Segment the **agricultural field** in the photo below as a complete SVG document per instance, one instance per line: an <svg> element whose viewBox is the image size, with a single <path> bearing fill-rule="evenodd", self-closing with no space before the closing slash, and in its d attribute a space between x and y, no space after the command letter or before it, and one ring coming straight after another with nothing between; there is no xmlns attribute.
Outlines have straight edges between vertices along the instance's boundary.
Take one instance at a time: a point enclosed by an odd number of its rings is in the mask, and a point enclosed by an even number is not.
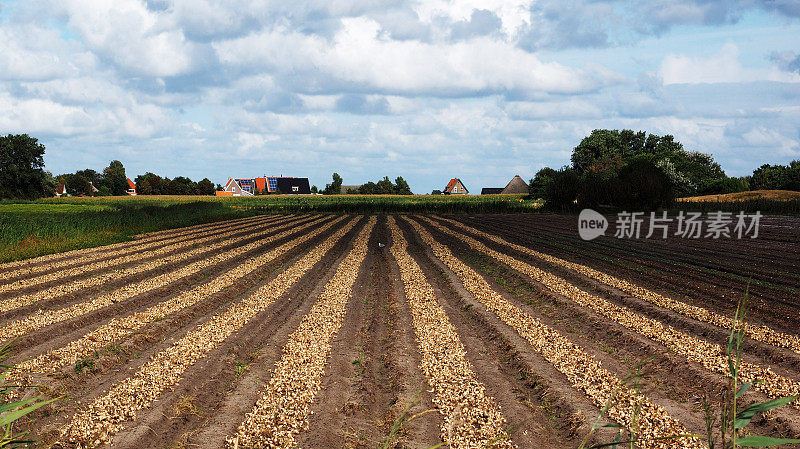
<svg viewBox="0 0 800 449"><path fill-rule="evenodd" d="M527 199L524 195L454 196L436 195L266 195L246 197L182 196L177 195L159 196L75 197L47 198L31 201L0 200L0 263L61 252L129 241L140 234L218 221L272 213L391 213L395 212L420 213L521 213L536 211L541 203Z"/></svg>
<svg viewBox="0 0 800 449"><path fill-rule="evenodd" d="M41 447L66 448L112 447L119 448L575 448L612 442L621 430L640 448L710 448L704 436L732 379L725 348L734 325L744 335L737 384L756 381L737 399L744 405L800 394L800 217L763 217L758 239L616 239L612 233L588 242L577 237L577 216L545 214L440 214L256 214L139 235L133 240L0 264L0 343L13 341L11 382L41 386L25 394L59 399L14 424L17 431L29 430ZM800 398L755 417L743 433L800 439ZM747 291L745 324L735 325L734 315Z"/></svg>

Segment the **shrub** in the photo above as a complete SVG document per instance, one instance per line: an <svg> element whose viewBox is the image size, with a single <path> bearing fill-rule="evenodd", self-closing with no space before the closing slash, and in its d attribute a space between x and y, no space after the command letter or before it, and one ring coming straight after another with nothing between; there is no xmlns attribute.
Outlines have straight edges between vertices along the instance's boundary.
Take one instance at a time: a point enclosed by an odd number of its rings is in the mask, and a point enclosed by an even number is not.
<svg viewBox="0 0 800 449"><path fill-rule="evenodd" d="M545 207L554 210L560 210L562 211L574 209L580 180L577 174L573 169L565 167L558 171L554 171L552 175L545 185Z"/></svg>
<svg viewBox="0 0 800 449"><path fill-rule="evenodd" d="M537 172L534 178L529 181L529 195L531 199L541 199L545 198L546 190L545 192L546 185L557 171L549 167L544 167Z"/></svg>
<svg viewBox="0 0 800 449"><path fill-rule="evenodd" d="M743 192L749 190L749 186L747 180L744 178L726 178L715 180L708 183L699 193L703 195L714 194L722 194Z"/></svg>
<svg viewBox="0 0 800 449"><path fill-rule="evenodd" d="M613 191L615 205L624 208L638 210L653 210L671 205L674 199L674 187L665 173L649 160L640 158L633 161L620 170L618 181L614 182L615 187Z"/></svg>

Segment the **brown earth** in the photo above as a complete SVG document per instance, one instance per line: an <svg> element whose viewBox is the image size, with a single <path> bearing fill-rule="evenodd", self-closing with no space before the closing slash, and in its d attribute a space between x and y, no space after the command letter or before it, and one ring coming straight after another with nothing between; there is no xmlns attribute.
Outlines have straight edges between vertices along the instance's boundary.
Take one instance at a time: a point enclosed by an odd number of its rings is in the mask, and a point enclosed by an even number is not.
<svg viewBox="0 0 800 449"><path fill-rule="evenodd" d="M465 348L467 359L488 393L499 404L513 442L519 447L575 448L579 445L601 410L513 329L475 299L419 237L408 221L415 220L470 267L479 273L504 299L576 344L621 379L641 370L637 380L642 393L693 432L705 432L703 400L716 401L729 384L725 377L711 372L643 336L585 308L414 217L398 217L398 223L409 243L409 254L419 264ZM759 239L616 239L613 224L605 236L586 243L577 236L577 217L539 214L451 216L460 222L531 249L592 267L667 296L730 316L749 283L751 299L748 320L796 335L800 310L800 218L764 217ZM295 437L299 447L330 448L428 448L441 442L441 416L432 402L397 264L390 253L391 237L384 217L379 217L350 297L341 329L336 333L306 428ZM367 223L364 217L349 217L358 221L355 227L280 298L183 373L180 380L113 435L114 448L202 447L219 449L249 413L270 378L285 345ZM59 430L72 416L196 327L273 279L336 231L332 228L241 279L236 284L132 333L129 337L86 356L75 366L64 367L56 375L31 377L45 395L67 397L23 420L17 430L29 429L45 448L59 440ZM225 273L226 266L215 266L180 281L86 315L35 331L16 340L13 364L63 346L114 318L138 312ZM583 290L706 341L724 345L729 331L664 309L585 276L466 232L491 248L563 278ZM743 359L800 381L800 354L747 339ZM800 410L790 406L756 419L751 428L755 433L787 438L800 436ZM0 324L45 309L66 305L162 272L158 270L100 288L90 289L1 315ZM605 429L589 440L593 443L609 442L616 431ZM250 252L248 257L264 253L292 239L286 238ZM750 392L743 397L744 403L768 399L764 394ZM275 233L288 228L284 225L275 225ZM57 261L69 267L69 257ZM159 240L171 234L156 234Z"/></svg>

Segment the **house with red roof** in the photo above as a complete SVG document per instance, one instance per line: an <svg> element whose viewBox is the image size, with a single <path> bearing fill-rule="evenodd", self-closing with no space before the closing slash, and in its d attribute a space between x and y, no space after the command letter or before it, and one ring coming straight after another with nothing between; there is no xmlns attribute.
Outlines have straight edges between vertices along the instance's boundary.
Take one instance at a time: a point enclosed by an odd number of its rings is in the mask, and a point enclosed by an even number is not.
<svg viewBox="0 0 800 449"><path fill-rule="evenodd" d="M447 195L452 194L461 194L465 195L469 193L467 188L462 183L459 178L452 178L448 183L442 193Z"/></svg>
<svg viewBox="0 0 800 449"><path fill-rule="evenodd" d="M137 195L135 183L129 178L127 178L128 187L129 187L126 191L127 194L132 196L136 196Z"/></svg>

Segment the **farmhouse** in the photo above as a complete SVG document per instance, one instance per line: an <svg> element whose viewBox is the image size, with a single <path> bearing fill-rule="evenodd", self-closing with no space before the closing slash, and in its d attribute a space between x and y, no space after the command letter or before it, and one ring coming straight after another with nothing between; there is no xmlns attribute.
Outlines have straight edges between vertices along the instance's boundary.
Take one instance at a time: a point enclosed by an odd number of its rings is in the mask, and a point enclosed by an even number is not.
<svg viewBox="0 0 800 449"><path fill-rule="evenodd" d="M503 188L497 187L483 187L481 191L481 195L501 194L503 192Z"/></svg>
<svg viewBox="0 0 800 449"><path fill-rule="evenodd" d="M269 193L292 194L311 194L308 178L284 177L272 177L267 179L267 187Z"/></svg>
<svg viewBox="0 0 800 449"><path fill-rule="evenodd" d="M241 185L234 178L229 178L228 182L227 182L222 191L217 191L215 196L251 196L251 193L243 189Z"/></svg>
<svg viewBox="0 0 800 449"><path fill-rule="evenodd" d="M443 189L443 194L449 195L450 194L461 194L465 195L469 193L467 189L460 180L459 178L452 178L448 183L444 190Z"/></svg>
<svg viewBox="0 0 800 449"><path fill-rule="evenodd" d="M223 191L217 192L217 196L249 196L257 193L290 194L311 194L308 178L286 177L259 177L257 178L240 178L238 179L230 178Z"/></svg>
<svg viewBox="0 0 800 449"><path fill-rule="evenodd" d="M128 187L129 187L126 191L127 194L132 196L136 196L137 195L135 183L129 178L127 178Z"/></svg>
<svg viewBox="0 0 800 449"><path fill-rule="evenodd" d="M500 188L486 187L481 190L481 195L500 194L524 194L528 193L528 186L525 182L519 175L515 175L505 188Z"/></svg>
<svg viewBox="0 0 800 449"><path fill-rule="evenodd" d="M528 185L519 175L515 175L512 179L501 192L503 194L528 194Z"/></svg>
<svg viewBox="0 0 800 449"><path fill-rule="evenodd" d="M59 183L57 186L55 193L55 197L59 197L63 195L67 195L66 190L65 183Z"/></svg>

